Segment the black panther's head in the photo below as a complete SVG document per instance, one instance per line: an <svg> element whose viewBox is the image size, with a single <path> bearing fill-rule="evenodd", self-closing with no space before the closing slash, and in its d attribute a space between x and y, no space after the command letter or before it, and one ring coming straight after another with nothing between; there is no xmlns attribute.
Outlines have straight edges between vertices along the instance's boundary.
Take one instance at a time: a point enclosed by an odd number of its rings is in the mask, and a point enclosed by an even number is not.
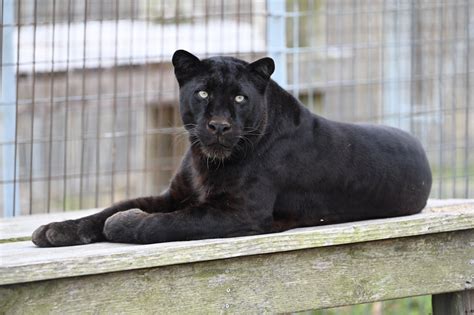
<svg viewBox="0 0 474 315"><path fill-rule="evenodd" d="M245 148L246 143L261 135L266 125L267 114L264 93L274 69L274 61L270 58L264 58L249 64L244 61L230 57L217 57L200 60L189 52L183 50L179 50L174 53L172 60L175 70L175 74L180 87L180 111L185 128L189 131L192 144L198 146L202 154L210 158L224 160L236 152Z"/></svg>

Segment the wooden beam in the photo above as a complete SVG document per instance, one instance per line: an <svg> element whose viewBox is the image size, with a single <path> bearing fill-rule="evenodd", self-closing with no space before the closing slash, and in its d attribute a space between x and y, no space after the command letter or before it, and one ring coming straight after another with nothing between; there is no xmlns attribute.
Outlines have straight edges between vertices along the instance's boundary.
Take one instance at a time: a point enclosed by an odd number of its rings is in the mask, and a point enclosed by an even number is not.
<svg viewBox="0 0 474 315"><path fill-rule="evenodd" d="M143 314L170 313L275 313L332 307L412 296L464 290L473 277L474 233L474 229L468 230L324 247L166 266L110 273L0 286L0 313L16 314L31 313L139 313ZM83 264L90 264L90 269L100 267L97 261L91 262L84 260ZM68 270L78 266L65 264L62 267L65 274L69 274ZM135 260L129 260L129 264L135 264Z"/></svg>
<svg viewBox="0 0 474 315"><path fill-rule="evenodd" d="M0 243L30 240L34 230L41 225L57 221L80 218L100 211L102 209L87 209L89 210L72 211L46 214L41 214L11 218L6 218L0 219ZM467 209L474 211L474 199L446 199L440 200L434 199L430 199L427 206L423 211L423 213L441 212L463 211Z"/></svg>
<svg viewBox="0 0 474 315"><path fill-rule="evenodd" d="M468 290L464 291L440 294L433 295L432 299L433 315L443 315L447 314L452 315L469 315L474 314L474 290ZM474 287L474 285L471 286Z"/></svg>
<svg viewBox="0 0 474 315"><path fill-rule="evenodd" d="M428 212L415 215L386 219L353 222L342 224L296 229L280 233L233 238L141 245L102 243L71 247L51 248L37 248L30 241L0 244L0 285L111 272L195 262L297 250L403 237L438 233L469 229L474 229L474 208L459 208L459 206L450 206L450 212Z"/></svg>

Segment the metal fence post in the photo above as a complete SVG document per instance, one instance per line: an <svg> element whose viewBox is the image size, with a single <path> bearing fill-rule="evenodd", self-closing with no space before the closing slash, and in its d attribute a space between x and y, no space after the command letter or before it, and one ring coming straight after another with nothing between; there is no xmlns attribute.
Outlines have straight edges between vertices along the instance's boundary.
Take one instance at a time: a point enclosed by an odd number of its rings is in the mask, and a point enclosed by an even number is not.
<svg viewBox="0 0 474 315"><path fill-rule="evenodd" d="M14 11L15 9L14 0L3 0L2 17L3 17L2 26L1 49L0 53L2 57L1 70L0 121L0 143L2 146L2 178L4 182L3 187L3 212L4 217L10 217L19 213L19 186L15 179L15 168L19 168L15 162L16 156L15 152L17 148L15 144L16 124L16 75L13 36L14 32Z"/></svg>
<svg viewBox="0 0 474 315"><path fill-rule="evenodd" d="M267 23L267 48L269 56L273 58L275 62L275 71L271 78L283 87L286 87L287 83L287 72L286 49L286 18L285 14L286 10L286 5L285 0L267 0L267 8L268 12Z"/></svg>
<svg viewBox="0 0 474 315"><path fill-rule="evenodd" d="M400 1L396 1L387 11L386 20L382 22L386 24L384 39L385 50L384 65L384 77L381 79L387 82L384 85L382 110L384 117L384 123L396 127L406 130L410 130L410 90L404 90L404 81L411 80L410 75L411 71L410 66L412 56L409 54L410 50L401 44L409 41L410 33L401 28L406 24L411 25L410 14L403 16L404 10L413 9L410 7L401 7Z"/></svg>

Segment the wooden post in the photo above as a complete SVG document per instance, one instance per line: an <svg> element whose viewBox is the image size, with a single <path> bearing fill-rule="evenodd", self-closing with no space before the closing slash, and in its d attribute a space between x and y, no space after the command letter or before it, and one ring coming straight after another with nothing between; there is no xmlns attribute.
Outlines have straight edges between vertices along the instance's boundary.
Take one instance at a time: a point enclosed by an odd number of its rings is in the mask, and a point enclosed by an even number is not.
<svg viewBox="0 0 474 315"><path fill-rule="evenodd" d="M470 315L474 314L474 290L466 290L464 291L433 295L432 298L433 315Z"/></svg>

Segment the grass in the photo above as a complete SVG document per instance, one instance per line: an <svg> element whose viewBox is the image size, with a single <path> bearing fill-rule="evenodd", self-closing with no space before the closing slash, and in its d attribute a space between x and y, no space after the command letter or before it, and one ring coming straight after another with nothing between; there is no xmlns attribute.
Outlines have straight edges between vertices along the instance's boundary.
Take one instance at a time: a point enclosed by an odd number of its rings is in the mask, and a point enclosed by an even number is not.
<svg viewBox="0 0 474 315"><path fill-rule="evenodd" d="M406 315L428 315L432 314L431 303L431 296L422 296L391 300L375 303L362 304L315 311L309 311L300 313L298 314L311 315L397 315L401 314Z"/></svg>

